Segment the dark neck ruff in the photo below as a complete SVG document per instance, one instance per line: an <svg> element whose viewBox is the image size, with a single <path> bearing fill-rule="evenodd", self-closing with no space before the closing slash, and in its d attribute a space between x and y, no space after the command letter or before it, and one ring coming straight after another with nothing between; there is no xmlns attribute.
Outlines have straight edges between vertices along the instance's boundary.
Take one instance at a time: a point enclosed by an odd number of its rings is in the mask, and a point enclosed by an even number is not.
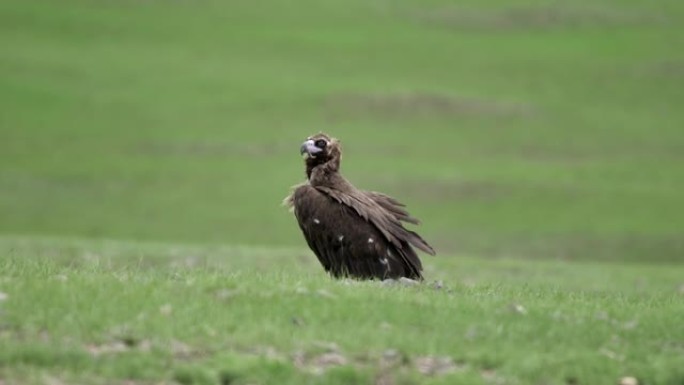
<svg viewBox="0 0 684 385"><path fill-rule="evenodd" d="M307 180L310 180L313 170L316 166L317 165L310 164L308 160L306 163L306 172Z"/></svg>
<svg viewBox="0 0 684 385"><path fill-rule="evenodd" d="M339 157L334 157L322 163L317 161L315 158L310 158L305 161L306 165L306 175L308 180L310 180L315 168L316 169L321 170L317 172L326 174L336 172L340 169L339 168L340 162Z"/></svg>

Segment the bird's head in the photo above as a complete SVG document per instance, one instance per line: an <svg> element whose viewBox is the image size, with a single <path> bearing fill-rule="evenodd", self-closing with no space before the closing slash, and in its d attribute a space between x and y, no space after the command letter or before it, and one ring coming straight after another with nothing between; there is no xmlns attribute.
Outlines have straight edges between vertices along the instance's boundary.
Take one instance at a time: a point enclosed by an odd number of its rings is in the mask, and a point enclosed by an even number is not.
<svg viewBox="0 0 684 385"><path fill-rule="evenodd" d="M323 133L319 133L309 137L302 144L300 148L300 152L304 158L307 169L307 175L310 176L312 169L321 165L325 165L331 171L337 171L339 168L341 153L340 142L336 139L329 136Z"/></svg>

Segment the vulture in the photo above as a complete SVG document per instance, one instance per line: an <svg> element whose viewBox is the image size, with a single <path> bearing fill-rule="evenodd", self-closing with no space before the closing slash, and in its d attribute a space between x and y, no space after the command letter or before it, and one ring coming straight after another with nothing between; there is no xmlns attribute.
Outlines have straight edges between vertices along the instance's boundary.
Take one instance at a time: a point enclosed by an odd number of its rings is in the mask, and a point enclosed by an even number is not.
<svg viewBox="0 0 684 385"><path fill-rule="evenodd" d="M418 234L405 228L402 222L418 224L418 220L410 216L401 203L390 196L377 192L357 189L340 174L341 148L339 141L323 133L308 137L299 149L306 167L307 182L293 187L292 192L283 202L293 210L306 242L326 271L335 278L374 279L399 279L403 277L415 280L422 280L422 264L413 246L431 255L435 255L434 249Z"/></svg>

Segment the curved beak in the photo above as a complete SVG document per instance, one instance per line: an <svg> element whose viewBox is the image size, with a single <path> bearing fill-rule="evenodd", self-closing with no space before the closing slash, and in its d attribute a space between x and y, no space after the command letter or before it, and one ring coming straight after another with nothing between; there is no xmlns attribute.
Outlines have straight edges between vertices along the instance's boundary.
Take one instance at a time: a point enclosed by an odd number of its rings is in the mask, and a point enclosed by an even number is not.
<svg viewBox="0 0 684 385"><path fill-rule="evenodd" d="M300 154L305 154L312 157L316 154L322 151L323 150L315 146L315 142L312 140L308 140L303 143L302 144L300 148Z"/></svg>

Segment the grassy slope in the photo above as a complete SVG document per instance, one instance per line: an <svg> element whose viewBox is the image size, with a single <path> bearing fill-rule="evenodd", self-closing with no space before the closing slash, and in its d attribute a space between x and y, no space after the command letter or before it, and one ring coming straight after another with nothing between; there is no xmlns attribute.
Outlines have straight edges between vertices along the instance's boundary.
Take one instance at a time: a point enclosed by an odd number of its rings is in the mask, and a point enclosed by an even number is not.
<svg viewBox="0 0 684 385"><path fill-rule="evenodd" d="M8 296L0 305L3 316L0 331L0 377L12 383L61 383L116 383L127 379L137 383L181 382L185 384L250 383L356 383L397 384L428 383L443 384L612 383L629 374L648 384L680 384L684 377L681 365L684 309L678 289L684 270L681 266L614 265L553 262L526 263L518 260L484 261L468 258L438 258L427 260L430 276L445 283L438 291L429 282L418 287L387 286L376 282L331 281L322 274L314 259L295 249L213 248L194 246L25 238L2 238L0 251L9 257L0 259L0 290ZM420 375L415 364L426 357L448 357L454 362L448 374ZM395 349L396 359L382 358ZM343 365L329 364L343 357Z"/></svg>
<svg viewBox="0 0 684 385"><path fill-rule="evenodd" d="M23 234L54 234L153 240L198 241L300 246L302 242L291 218L277 207L289 186L301 180L302 172L296 153L301 138L320 129L331 132L346 142L345 172L357 185L398 195L425 221L424 234L443 252L582 258L674 260L682 256L683 111L682 46L683 7L679 1L521 2L516 4L464 2L457 6L434 0L426 3L346 1L252 4L248 2L10 1L0 3L0 139L0 231Z"/></svg>

